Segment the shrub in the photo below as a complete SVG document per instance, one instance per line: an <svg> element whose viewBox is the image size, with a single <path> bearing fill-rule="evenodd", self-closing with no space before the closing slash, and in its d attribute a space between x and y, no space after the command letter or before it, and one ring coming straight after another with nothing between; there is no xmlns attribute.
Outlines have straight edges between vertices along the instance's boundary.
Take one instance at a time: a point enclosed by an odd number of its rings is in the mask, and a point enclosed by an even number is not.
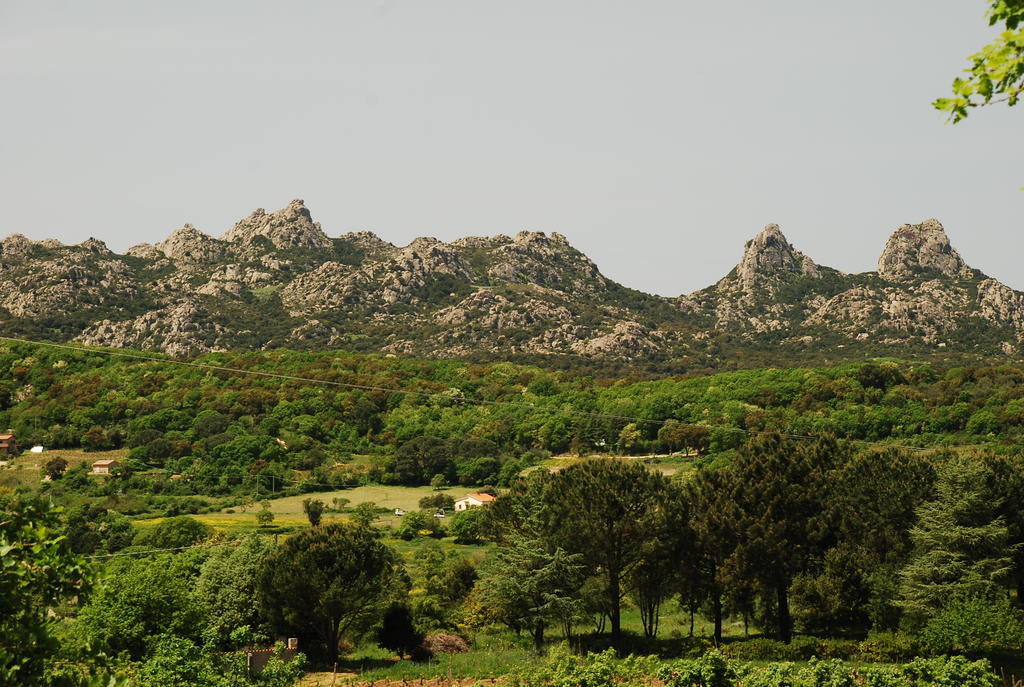
<svg viewBox="0 0 1024 687"><path fill-rule="evenodd" d="M921 650L918 640L913 636L901 633L888 632L872 633L858 644L857 658L862 661L884 663L908 661L919 654Z"/></svg>
<svg viewBox="0 0 1024 687"><path fill-rule="evenodd" d="M739 678L739 674L729 663L723 653L717 650L711 650L698 659L679 661L664 668L660 671L658 676L664 683L666 687L733 687Z"/></svg>
<svg viewBox="0 0 1024 687"><path fill-rule="evenodd" d="M1020 614L1006 597L988 598L980 596L967 596L953 599L942 612L928 622L922 633L923 643L934 653L982 653L1000 649L1019 648L1024 640L1024 627L1021 622Z"/></svg>

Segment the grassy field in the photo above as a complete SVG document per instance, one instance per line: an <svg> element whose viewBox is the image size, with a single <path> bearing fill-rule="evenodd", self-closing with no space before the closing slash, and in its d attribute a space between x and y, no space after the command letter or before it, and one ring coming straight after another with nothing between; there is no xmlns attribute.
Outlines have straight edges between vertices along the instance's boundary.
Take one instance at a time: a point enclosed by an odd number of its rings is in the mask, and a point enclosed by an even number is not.
<svg viewBox="0 0 1024 687"><path fill-rule="evenodd" d="M642 462L652 470L658 471L668 476L692 471L696 469L694 464L697 454L674 453L645 456L609 456L605 454L597 454L585 456L580 456L565 454L552 457L524 471L527 472L541 468L556 472L584 460L605 457L619 458L631 462Z"/></svg>
<svg viewBox="0 0 1024 687"><path fill-rule="evenodd" d="M394 509L418 510L420 498L437 493L449 494L455 500L477 490L473 487L453 487L436 491L429 487L411 487L368 485L345 490L312 493L265 500L274 517L272 524L277 533L288 533L309 525L301 504L306 498L320 499L330 508L335 498L348 499L348 509L364 502L372 502L388 512L380 515L375 524L380 527L393 528L400 524L401 517L394 515ZM261 501L242 506L227 507L217 512L193 515L192 517L225 533L236 534L260 529L255 516L261 508ZM324 512L323 522L346 520L349 515L341 512ZM135 525L142 528L159 523L163 518L136 519Z"/></svg>
<svg viewBox="0 0 1024 687"><path fill-rule="evenodd" d="M26 451L10 460L7 466L0 469L0 486L12 487L38 485L45 473L43 467L45 463L55 458L62 458L68 462L68 469L84 462L90 466L94 461L109 459L123 460L128 453L127 449L108 451L89 452L73 449L53 449L37 454ZM103 478L97 475L98 480Z"/></svg>

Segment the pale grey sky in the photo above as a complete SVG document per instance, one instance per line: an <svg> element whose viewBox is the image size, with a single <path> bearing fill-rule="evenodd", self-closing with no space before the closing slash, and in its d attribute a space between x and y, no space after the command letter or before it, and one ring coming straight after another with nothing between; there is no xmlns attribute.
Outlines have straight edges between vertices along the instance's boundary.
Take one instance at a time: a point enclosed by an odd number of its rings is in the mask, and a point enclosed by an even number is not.
<svg viewBox="0 0 1024 687"><path fill-rule="evenodd" d="M743 243L772 221L813 260L847 271L872 270L888 234L901 223L938 217L968 263L1022 290L1024 107L982 110L954 128L929 106L993 32L983 19L984 0L752 1L506 2L191 2L0 0L0 232L77 242L94 235L119 251L137 242L156 242L187 221L216 236L257 207L274 209L302 197L330 236L367 228L398 245L425 234L444 239L530 230L561 231L611 278L646 291L675 296L713 283L738 261Z"/></svg>

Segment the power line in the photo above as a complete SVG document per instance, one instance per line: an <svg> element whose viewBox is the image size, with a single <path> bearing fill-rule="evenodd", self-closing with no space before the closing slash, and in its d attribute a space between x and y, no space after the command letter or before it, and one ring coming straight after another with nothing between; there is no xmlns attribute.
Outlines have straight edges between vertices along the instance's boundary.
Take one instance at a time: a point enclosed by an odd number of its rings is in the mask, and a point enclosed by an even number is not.
<svg viewBox="0 0 1024 687"><path fill-rule="evenodd" d="M444 392L425 392L371 385L366 385L271 372L230 367L124 351L94 348L0 336L0 341L4 341L73 351L87 354L91 353L203 369L212 371L254 376L367 391L374 391L426 398L439 398L449 401L496 407L508 407L517 409L581 417L653 424L663 426L671 422L686 426L707 428L753 436L764 435L774 435L793 440L815 441L821 438L815 435L788 433L770 430L752 430L738 427L702 425L682 422L671 418L663 420L624 415L584 411L561 407L555 408L526 403L451 396ZM928 451L932 448L857 439L843 439L872 446L896 447L914 451Z"/></svg>

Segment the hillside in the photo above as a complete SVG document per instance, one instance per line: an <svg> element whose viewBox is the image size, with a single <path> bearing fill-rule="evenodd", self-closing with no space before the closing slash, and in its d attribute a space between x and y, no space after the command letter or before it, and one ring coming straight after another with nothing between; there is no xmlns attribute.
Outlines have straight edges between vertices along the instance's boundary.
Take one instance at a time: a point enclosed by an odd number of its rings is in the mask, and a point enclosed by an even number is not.
<svg viewBox="0 0 1024 687"><path fill-rule="evenodd" d="M1024 332L1024 296L964 263L937 220L900 227L891 235L874 273L846 274L818 264L794 248L774 224L747 243L737 267L713 286L675 299L649 295L613 282L560 234L521 232L515 236L469 237L447 243L425 237L399 248L366 231L329 238L300 199L275 212L255 211L216 239L187 224L156 245L141 244L117 255L96 239L70 246L12 235L0 242L0 324L9 335L164 351L177 357L224 350L347 348L351 350L479 361L507 360L603 372L681 373L779 364L836 363L875 354L951 362L983 358L1018 359Z"/></svg>
<svg viewBox="0 0 1024 687"><path fill-rule="evenodd" d="M440 473L452 484L509 484L520 472L554 454L615 453L645 456L698 447L708 460L726 459L750 432L771 431L918 447L971 446L1012 453L1024 442L1024 371L1010 366L943 368L892 362L837 367L754 370L651 381L607 380L510 364L474 365L451 361L422 361L340 352L310 353L285 351L206 355L197 361L214 369L3 342L0 351L0 427L15 430L21 444L99 451L126 448L131 480L127 485L96 484L95 489L137 493L153 509L168 495L221 495L250 490L258 477L262 488L312 482L321 488L364 483L423 485ZM64 485L88 486L82 475ZM185 481L167 482L171 473L185 475ZM697 435L680 430L696 425Z"/></svg>

